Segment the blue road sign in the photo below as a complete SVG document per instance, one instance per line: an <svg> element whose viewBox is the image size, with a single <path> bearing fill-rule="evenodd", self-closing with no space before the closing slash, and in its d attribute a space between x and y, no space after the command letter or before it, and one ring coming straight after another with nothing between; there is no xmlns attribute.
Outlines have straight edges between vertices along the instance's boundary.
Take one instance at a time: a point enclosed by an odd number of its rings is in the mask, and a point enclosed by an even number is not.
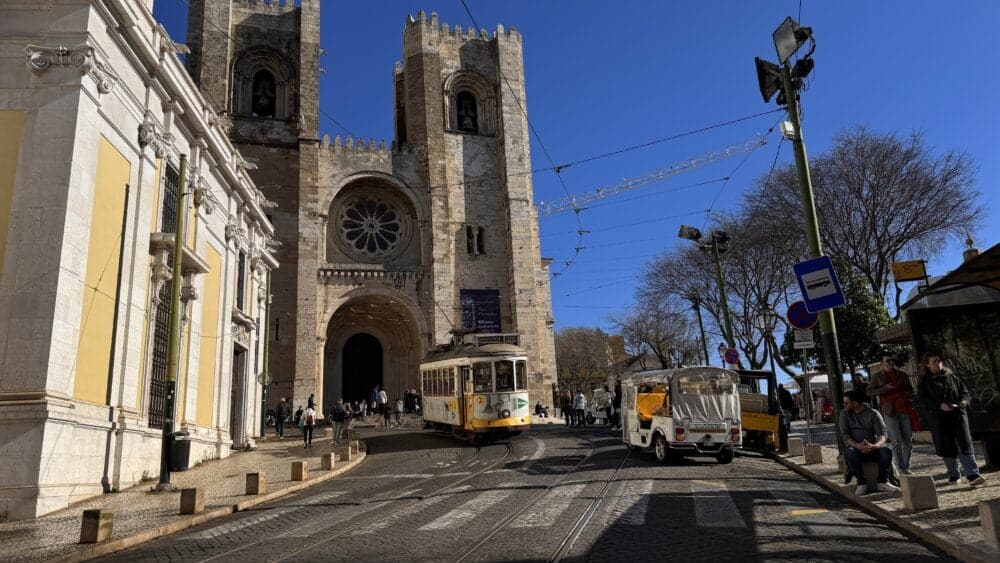
<svg viewBox="0 0 1000 563"><path fill-rule="evenodd" d="M796 264L793 266L804 301L806 309L813 313L845 305L845 299L831 261L827 255Z"/></svg>
<svg viewBox="0 0 1000 563"><path fill-rule="evenodd" d="M793 327L797 329L807 330L812 328L818 322L818 315L808 310L804 301L797 301L789 306L786 314L786 318Z"/></svg>

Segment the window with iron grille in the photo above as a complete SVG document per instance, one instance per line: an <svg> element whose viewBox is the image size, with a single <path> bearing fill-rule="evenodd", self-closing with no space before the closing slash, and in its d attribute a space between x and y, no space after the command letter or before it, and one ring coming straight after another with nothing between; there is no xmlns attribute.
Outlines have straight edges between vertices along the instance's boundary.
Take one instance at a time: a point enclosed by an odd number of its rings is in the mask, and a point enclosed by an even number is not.
<svg viewBox="0 0 1000 563"><path fill-rule="evenodd" d="M239 254L237 276L236 299L236 306L240 311L244 311L245 288L246 255L242 250Z"/></svg>
<svg viewBox="0 0 1000 563"><path fill-rule="evenodd" d="M160 227L160 232L171 233L176 229L177 221L177 202L180 178L178 172L173 166L168 164L165 175L161 216Z"/></svg>
<svg viewBox="0 0 1000 563"><path fill-rule="evenodd" d="M150 382L150 398L148 416L148 427L153 428L162 428L166 415L167 377L169 325L171 281L163 284L159 293L159 302L155 313L155 317L152 352L152 360Z"/></svg>

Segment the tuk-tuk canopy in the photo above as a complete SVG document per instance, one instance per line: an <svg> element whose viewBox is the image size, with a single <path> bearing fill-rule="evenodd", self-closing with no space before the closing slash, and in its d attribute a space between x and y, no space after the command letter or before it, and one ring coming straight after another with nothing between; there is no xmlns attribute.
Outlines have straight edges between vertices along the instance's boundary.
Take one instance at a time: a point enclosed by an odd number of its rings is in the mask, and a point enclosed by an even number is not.
<svg viewBox="0 0 1000 563"><path fill-rule="evenodd" d="M669 387L674 419L688 419L692 421L718 421L727 419L740 420L740 411L738 391L739 375L733 371L714 367L693 367L667 370L657 370L635 374L627 383L638 386Z"/></svg>

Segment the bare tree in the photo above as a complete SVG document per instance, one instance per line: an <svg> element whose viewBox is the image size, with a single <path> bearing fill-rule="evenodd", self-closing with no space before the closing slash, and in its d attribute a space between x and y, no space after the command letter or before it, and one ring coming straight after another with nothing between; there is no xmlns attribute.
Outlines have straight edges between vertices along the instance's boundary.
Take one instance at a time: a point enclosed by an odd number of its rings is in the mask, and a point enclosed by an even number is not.
<svg viewBox="0 0 1000 563"><path fill-rule="evenodd" d="M600 329L583 327L569 327L557 331L555 335L556 358L559 369L559 381L562 389L575 388L589 390L596 385L603 385L608 377L617 374L615 362L620 362L621 358L616 358L615 347L614 338Z"/></svg>
<svg viewBox="0 0 1000 563"><path fill-rule="evenodd" d="M821 233L827 252L845 257L851 267L863 275L875 293L888 303L892 262L911 258L931 258L941 250L949 236L971 234L984 211L977 203L979 195L974 187L976 166L968 154L952 151L934 155L919 132L906 136L875 133L862 125L838 133L831 151L811 160L810 164ZM764 225L787 224L790 211L797 217L800 212L798 179L793 165L776 170L770 190L759 184L749 198L760 201L758 213ZM893 298L898 312L899 292Z"/></svg>
<svg viewBox="0 0 1000 563"><path fill-rule="evenodd" d="M625 314L611 319L612 323L620 330L626 344L626 348L640 357L648 352L654 355L662 367L673 367L678 356L681 363L699 363L698 343L687 307L677 299L640 299L639 305Z"/></svg>

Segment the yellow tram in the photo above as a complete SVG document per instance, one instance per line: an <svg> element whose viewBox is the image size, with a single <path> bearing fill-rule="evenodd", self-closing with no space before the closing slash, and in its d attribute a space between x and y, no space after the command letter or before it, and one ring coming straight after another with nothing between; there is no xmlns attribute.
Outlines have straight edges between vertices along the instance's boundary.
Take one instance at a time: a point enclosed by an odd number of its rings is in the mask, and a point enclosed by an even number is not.
<svg viewBox="0 0 1000 563"><path fill-rule="evenodd" d="M516 334L471 334L464 337L462 341L428 355L420 364L423 418L427 425L445 431L450 431L459 438L480 442L487 442L518 434L531 425L528 385L527 356L519 346Z"/></svg>

